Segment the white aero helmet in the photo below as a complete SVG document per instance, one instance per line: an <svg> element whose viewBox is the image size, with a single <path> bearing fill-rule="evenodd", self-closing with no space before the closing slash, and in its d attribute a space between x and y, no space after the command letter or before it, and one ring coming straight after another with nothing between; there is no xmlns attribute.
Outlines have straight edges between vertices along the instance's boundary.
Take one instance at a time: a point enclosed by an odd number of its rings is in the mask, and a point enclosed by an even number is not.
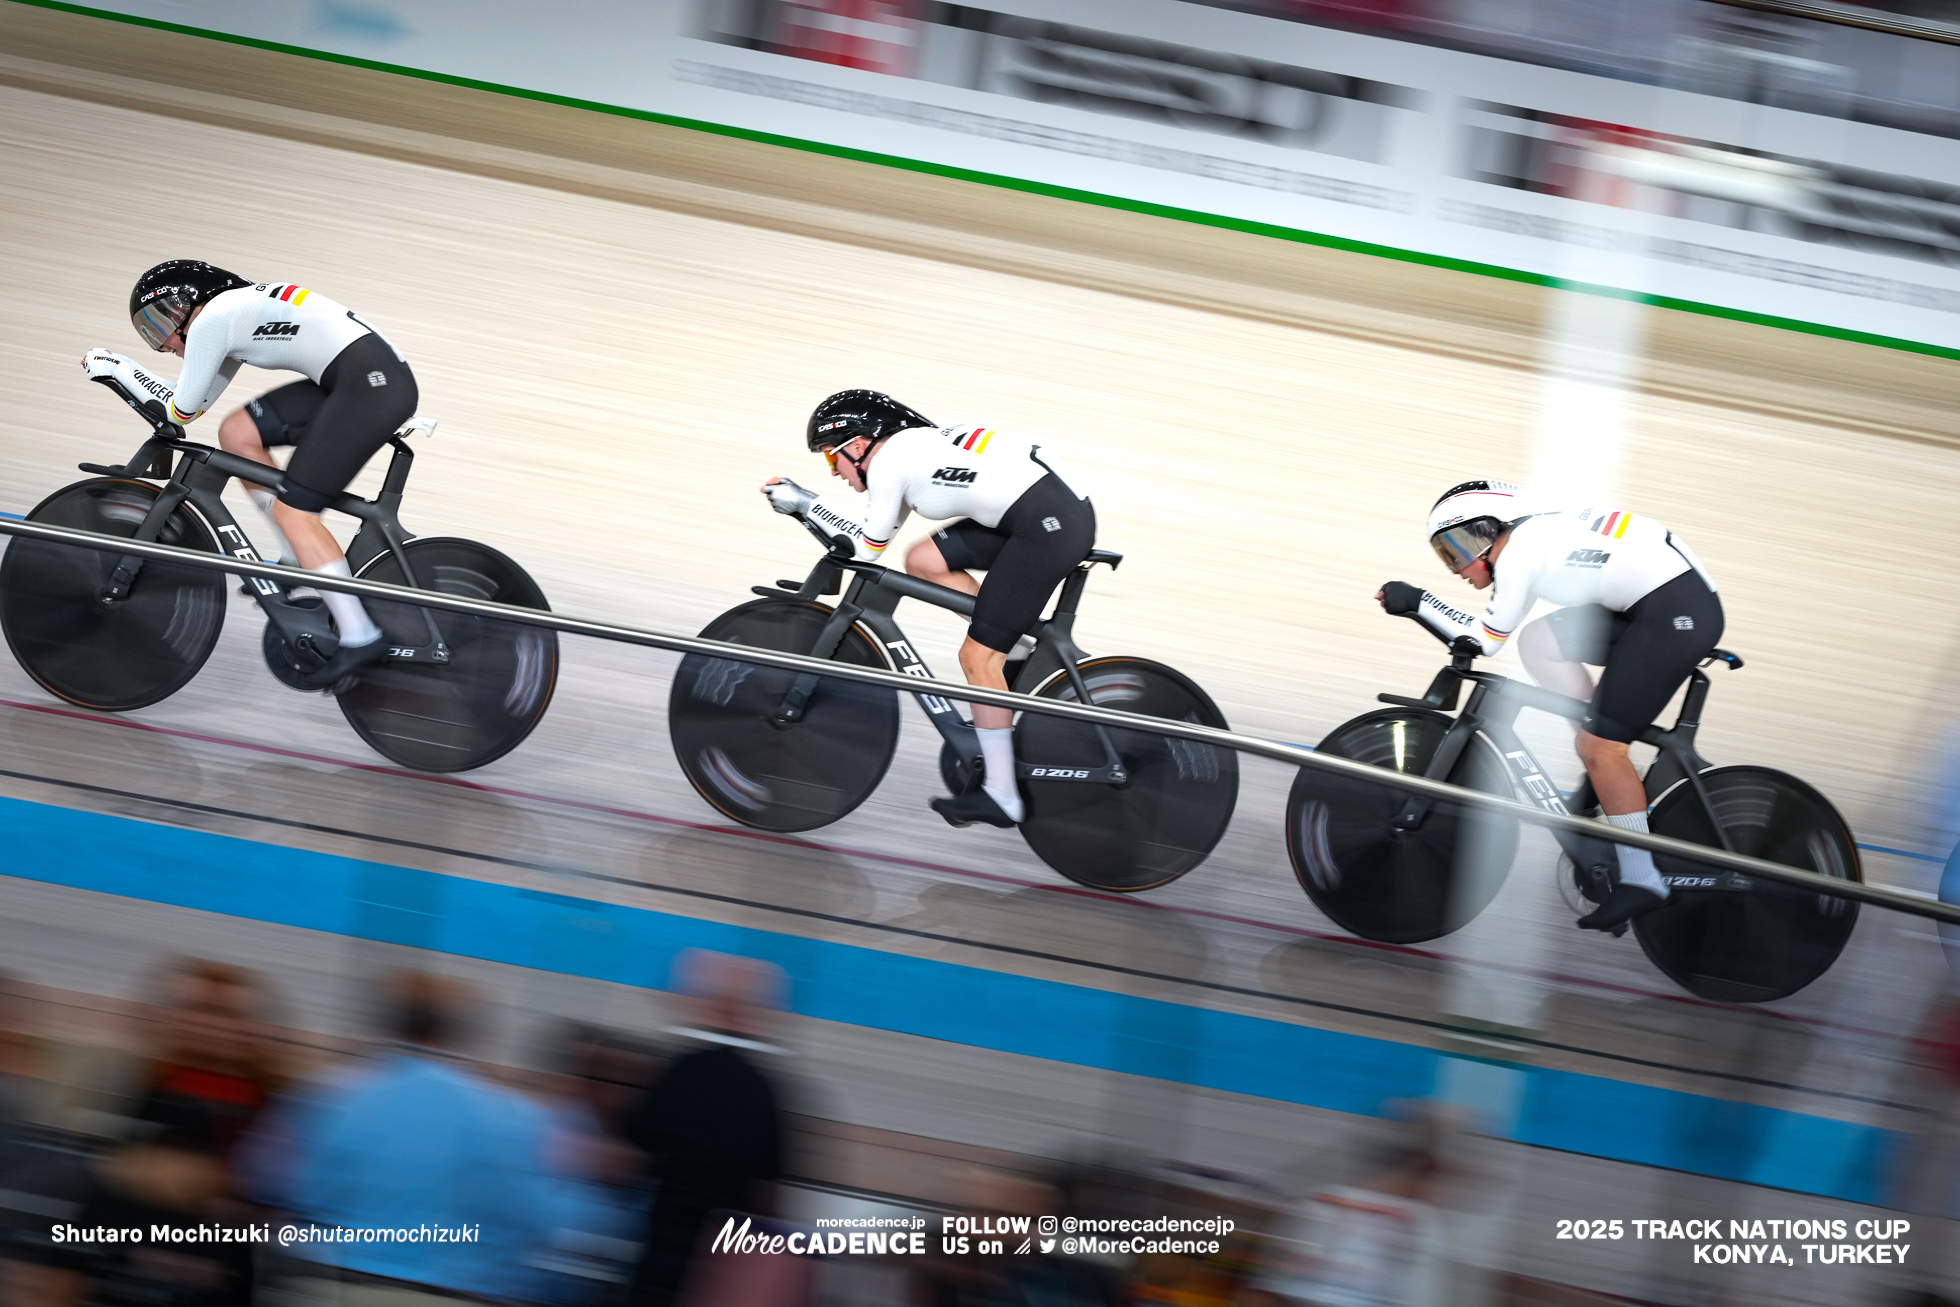
<svg viewBox="0 0 1960 1307"><path fill-rule="evenodd" d="M1518 520L1532 515L1524 506L1524 493L1514 484L1492 480L1474 480L1452 487L1436 501L1428 517L1428 537L1432 548L1452 572L1460 572L1487 553L1502 533Z"/></svg>

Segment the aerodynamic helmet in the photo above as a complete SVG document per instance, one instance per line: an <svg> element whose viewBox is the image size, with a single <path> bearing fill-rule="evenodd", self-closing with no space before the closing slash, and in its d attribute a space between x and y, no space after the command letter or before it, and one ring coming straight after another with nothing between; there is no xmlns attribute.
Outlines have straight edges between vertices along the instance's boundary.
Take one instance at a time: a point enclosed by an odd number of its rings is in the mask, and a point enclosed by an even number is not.
<svg viewBox="0 0 1960 1307"><path fill-rule="evenodd" d="M1430 545L1451 572L1460 572L1488 553L1501 535L1518 520L1532 515L1523 508L1523 492L1513 484L1492 480L1474 480L1452 487L1436 501L1428 517L1427 528Z"/></svg>
<svg viewBox="0 0 1960 1307"><path fill-rule="evenodd" d="M813 453L834 449L860 437L876 441L907 429L933 426L932 422L907 406L879 392L861 389L834 393L819 404L809 420L807 432L808 446Z"/></svg>
<svg viewBox="0 0 1960 1307"><path fill-rule="evenodd" d="M136 330L151 348L160 351L171 336L181 331L196 308L221 293L253 284L237 275L201 261L179 259L155 265L139 278L130 296L129 311Z"/></svg>

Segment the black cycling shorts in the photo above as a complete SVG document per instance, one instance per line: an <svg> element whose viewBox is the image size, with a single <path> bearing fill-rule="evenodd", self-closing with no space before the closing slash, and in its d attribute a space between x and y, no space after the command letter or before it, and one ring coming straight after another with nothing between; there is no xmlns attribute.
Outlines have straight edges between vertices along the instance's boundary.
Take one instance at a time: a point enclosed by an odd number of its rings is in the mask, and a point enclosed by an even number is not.
<svg viewBox="0 0 1960 1307"><path fill-rule="evenodd" d="M950 524L931 536L949 570L985 570L968 635L979 644L1002 653L1011 652L1019 638L1039 620L1046 601L1073 568L1087 557L1095 542L1095 513L1089 501L1078 497L1060 478L1050 473L1024 491L993 529L966 518Z"/></svg>
<svg viewBox="0 0 1960 1307"><path fill-rule="evenodd" d="M379 335L370 333L348 344L325 369L319 383L304 379L281 386L245 404L265 446L295 445L278 498L293 508L317 514L341 493L374 455L416 411L419 401L417 385L407 365Z"/></svg>
<svg viewBox="0 0 1960 1307"><path fill-rule="evenodd" d="M1566 660L1603 667L1583 728L1601 738L1630 744L1651 725L1692 670L1712 651L1725 629L1721 600L1693 568L1651 591L1624 612L1616 613L1598 605L1564 608L1546 618Z"/></svg>

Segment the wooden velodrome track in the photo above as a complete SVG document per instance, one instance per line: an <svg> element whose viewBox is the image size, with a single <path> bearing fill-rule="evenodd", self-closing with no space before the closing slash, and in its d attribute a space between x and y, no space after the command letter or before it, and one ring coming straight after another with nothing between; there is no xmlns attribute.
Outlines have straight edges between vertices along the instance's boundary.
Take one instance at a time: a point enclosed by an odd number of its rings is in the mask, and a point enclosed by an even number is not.
<svg viewBox="0 0 1960 1307"><path fill-rule="evenodd" d="M1130 560L1093 583L1081 630L1087 648L1154 655L1197 676L1239 727L1309 741L1389 688L1414 692L1439 650L1368 602L1379 581L1400 576L1455 594L1419 539L1428 498L1463 476L1528 474L1544 290L879 168L11 5L0 7L0 147L9 196L0 207L0 381L11 410L0 458L0 507L19 512L137 434L74 366L89 345L137 351L118 309L135 270L180 254L318 286L378 320L409 353L441 433L419 460L408 509L416 529L477 535L522 557L561 610L690 631L759 582L798 572L809 557L801 533L764 511L753 486L772 472L822 480L799 435L813 399L848 385L886 388L927 411L1043 433L1093 476L1103 542ZM1888 845L1920 841L1924 767L1943 741L1955 619L1947 522L1960 491L1960 366L1930 358L1658 310L1621 475L1625 505L1659 518L1691 540L1723 587L1731 644L1751 665L1718 681L1705 740L1712 758L1777 760L1830 792L1863 838ZM243 401L261 381L247 370L225 402Z"/></svg>
<svg viewBox="0 0 1960 1307"><path fill-rule="evenodd" d="M1456 479L1529 474L1546 291L903 172L0 3L0 389L11 401L0 453L0 510L22 512L92 462L125 457L142 430L76 366L90 345L139 352L121 308L138 270L181 255L314 285L378 321L409 355L440 433L420 451L403 516L414 531L480 537L521 559L561 611L689 633L763 583L807 569L810 542L754 493L766 474L823 479L800 437L811 403L833 389L873 385L941 416L1042 433L1093 479L1103 543L1128 559L1092 581L1079 634L1089 650L1153 656L1193 674L1240 729L1309 742L1390 690L1419 693L1441 651L1369 602L1395 576L1450 590L1419 534L1427 503ZM326 702L280 690L259 665L254 615L238 600L217 658L180 696L134 717L171 730L293 750L310 761L0 708L9 769L113 788L96 794L9 779L0 792L566 892L566 880L336 835L269 835L215 811L261 810L430 846L486 849L803 908L834 924L797 928L878 948L971 959L948 939L1048 951L983 965L1301 1020L1282 1004L1106 975L1085 980L1056 956L1417 1014L1471 1013L1650 1058L1645 1070L1546 1052L1543 1062L1701 1091L1728 1071L1841 1087L1864 1082L1805 1030L1680 1006L1631 943L1577 938L1541 881L1519 876L1451 956L1522 961L1606 985L1528 1013L1453 983L1422 961L1339 950L1285 869L1278 829L1287 776L1250 768L1233 832L1209 865L1135 910L1025 887L1056 881L1008 833L947 831L923 810L935 747L915 721L880 795L811 847L779 848L674 826L719 820L679 779L664 732L668 660L568 640L559 700L531 743L475 778L501 791L442 789L327 761L373 762ZM1621 499L1682 533L1717 576L1745 672L1718 675L1703 741L1711 759L1785 766L1829 793L1867 843L1926 848L1932 764L1946 743L1956 617L1945 525L1960 494L1960 369L1939 360L1677 313L1652 314ZM911 1053L832 1025L812 1075L858 1095L843 1118L1038 1152L1072 1082L936 1046L946 1082L965 1076L979 1109L927 1108ZM198 949L197 925L138 903L78 923L62 894L17 883L0 918L0 955L44 984L127 994L157 946ZM1939 964L1927 931L1910 943L1873 913L1865 951L1789 1008L1905 1033ZM325 982L382 957L242 930L201 946L291 975L305 1026L352 1028L352 991ZM1277 1127L1235 1102L1181 1122L1189 1155L1263 1173ZM750 909L682 904L599 882L577 892L783 929ZM960 630L942 614L902 614L943 672ZM544 1012L595 1001L547 976L509 1002ZM664 814L665 829L530 800L542 794ZM0 660L0 700L50 703L8 660ZM1543 1191L1544 1210L1593 1184L1624 1192L1626 1168ZM609 992L591 1018L632 1024L644 997ZM1925 885L1924 865L1872 858L1872 878ZM1393 1039L1408 1027L1321 1012L1311 1019ZM872 918L937 935L902 941L847 924ZM140 796L210 805L201 816L147 806ZM275 382L246 372L225 407Z"/></svg>

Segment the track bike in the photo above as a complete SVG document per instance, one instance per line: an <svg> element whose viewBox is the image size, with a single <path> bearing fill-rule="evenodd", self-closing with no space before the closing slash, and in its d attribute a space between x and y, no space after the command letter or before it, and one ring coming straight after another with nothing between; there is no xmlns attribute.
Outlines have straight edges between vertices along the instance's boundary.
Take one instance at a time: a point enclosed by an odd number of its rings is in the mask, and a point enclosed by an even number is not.
<svg viewBox="0 0 1960 1307"><path fill-rule="evenodd" d="M128 711L159 702L190 682L216 646L227 606L228 575L214 569L16 537L0 559L0 625L20 666L43 688L72 704L101 711ZM483 766L519 745L543 717L555 687L558 658L555 632L370 597L363 602L388 643L388 657L332 688L338 705L355 732L381 755L404 767L447 773ZM284 479L280 470L184 439L154 400L141 400L108 376L99 378L152 426L152 435L125 465L79 464L92 477L51 494L26 516L30 521L258 561L261 557L220 499L232 476L276 490ZM536 583L512 560L488 546L454 537L415 537L401 527L397 513L414 456L406 438L433 431L434 421L416 417L389 439L393 454L380 495L371 501L342 493L331 506L363 523L346 554L357 578L539 609L549 608ZM251 576L245 588L268 617L261 649L272 674L290 686L324 664L339 646L326 607L317 595L293 596L312 579L297 570L291 583Z"/></svg>
<svg viewBox="0 0 1960 1307"><path fill-rule="evenodd" d="M895 752L899 730L898 695L892 690L701 655L687 655L676 672L669 702L669 729L682 770L708 804L743 825L779 832L805 831L835 822L863 803L881 781ZM1019 829L1034 853L1066 878L1101 890L1134 891L1158 887L1198 865L1222 836L1237 802L1237 755L1224 748L1027 712L1014 727L1018 780L1027 811ZM706 638L930 678L931 672L894 621L896 603L908 597L970 617L974 597L856 557L850 542L803 521L827 550L804 581L752 587L759 598L725 613L700 632ZM1121 554L1097 549L1064 580L1052 614L1033 628L1034 650L1006 667L1010 687L1021 694L1224 728L1225 720L1206 693L1181 673L1155 662L1127 656L1088 657L1072 642L1073 625L1091 567L1120 565ZM984 767L976 733L954 700L924 692L914 696L941 737L941 777L956 796L982 784ZM835 608L820 601L843 590Z"/></svg>
<svg viewBox="0 0 1960 1307"><path fill-rule="evenodd" d="M1305 891L1330 918L1356 935L1383 942L1414 943L1448 934L1473 920L1500 888L1518 848L1518 819L1302 769L1289 796L1286 831L1291 864ZM1642 949L1657 968L1689 992L1719 1002L1760 1002L1788 996L1821 976L1845 948L1857 919L1857 902L1656 854L1656 867L1671 888L1668 903L1631 923ZM1451 657L1421 698L1379 694L1393 708L1371 712L1337 727L1316 747L1323 752L1508 798L1517 793L1547 812L1589 815L1597 810L1590 779L1565 798L1515 733L1516 715L1527 707L1582 721L1587 703L1471 666L1481 646L1458 636ZM1696 752L1695 739L1711 681L1703 669L1716 663L1740 670L1744 660L1719 648L1692 673L1674 726L1650 726L1639 738L1659 751L1644 777L1652 832L1850 881L1863 881L1858 851L1846 824L1824 795L1792 775L1753 765L1713 767ZM1557 875L1568 906L1581 913L1604 901L1613 887L1618 857L1610 840L1555 830L1562 852ZM1456 702L1465 683L1472 689L1460 712Z"/></svg>

